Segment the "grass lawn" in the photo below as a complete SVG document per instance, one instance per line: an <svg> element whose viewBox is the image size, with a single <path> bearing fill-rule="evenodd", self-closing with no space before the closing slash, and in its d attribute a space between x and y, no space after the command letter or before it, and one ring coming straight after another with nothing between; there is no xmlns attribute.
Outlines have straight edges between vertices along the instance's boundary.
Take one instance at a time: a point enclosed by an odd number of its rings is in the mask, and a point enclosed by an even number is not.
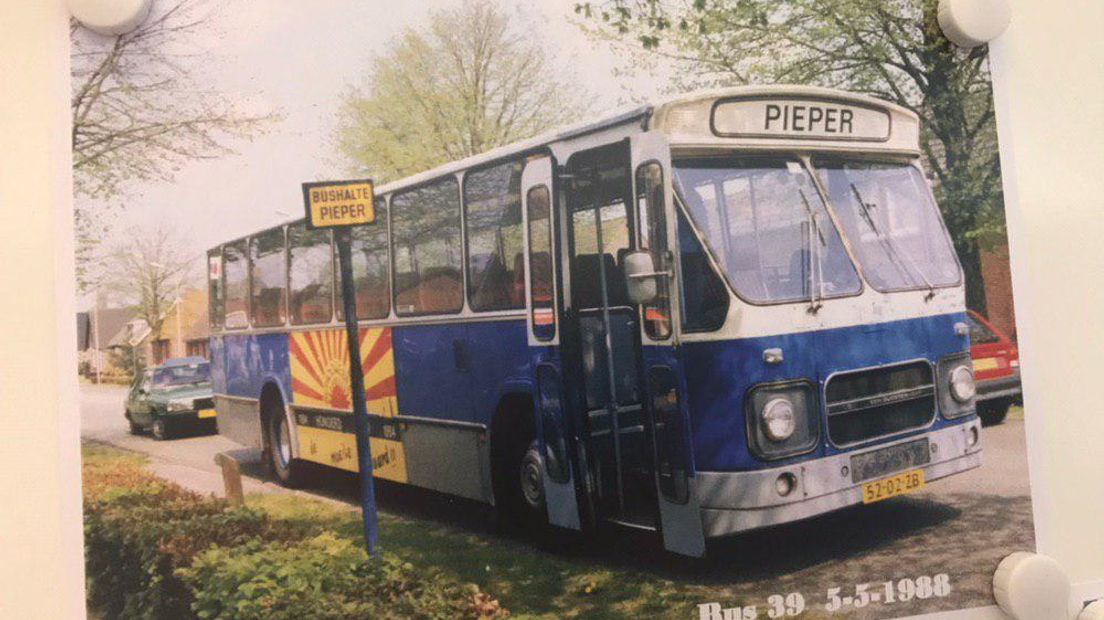
<svg viewBox="0 0 1104 620"><path fill-rule="evenodd" d="M417 566L432 565L462 581L475 583L496 598L517 618L616 618L697 617L697 603L713 600L716 594L711 588L682 584L624 567L609 567L585 558L545 552L525 541L469 532L430 521L381 513L379 538L383 549L401 556ZM358 540L362 538L360 512L340 505L287 494L259 494L248 497L248 505L265 510L276 519L291 521L305 520L326 522L342 535Z"/></svg>

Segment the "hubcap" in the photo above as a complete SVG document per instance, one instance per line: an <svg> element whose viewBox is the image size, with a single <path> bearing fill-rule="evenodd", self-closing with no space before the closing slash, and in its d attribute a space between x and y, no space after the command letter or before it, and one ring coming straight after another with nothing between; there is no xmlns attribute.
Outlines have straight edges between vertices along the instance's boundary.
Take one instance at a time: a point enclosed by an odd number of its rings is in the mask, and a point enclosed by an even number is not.
<svg viewBox="0 0 1104 620"><path fill-rule="evenodd" d="M520 475L521 479L521 489L526 502L532 509L540 509L543 505L543 475L539 457L532 451L528 451L522 462Z"/></svg>
<svg viewBox="0 0 1104 620"><path fill-rule="evenodd" d="M153 433L155 437L160 438L164 438L164 422L161 420L155 420L153 427Z"/></svg>
<svg viewBox="0 0 1104 620"><path fill-rule="evenodd" d="M281 466L285 466L290 462L291 456L290 442L288 440L290 434L286 417L281 419L280 423L276 426L276 442L277 452Z"/></svg>

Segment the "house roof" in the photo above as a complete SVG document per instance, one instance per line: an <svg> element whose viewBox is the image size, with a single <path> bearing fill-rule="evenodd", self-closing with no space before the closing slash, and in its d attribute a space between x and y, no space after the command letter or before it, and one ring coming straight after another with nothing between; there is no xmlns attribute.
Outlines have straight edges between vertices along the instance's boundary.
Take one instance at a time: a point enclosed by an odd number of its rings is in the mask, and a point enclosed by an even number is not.
<svg viewBox="0 0 1104 620"><path fill-rule="evenodd" d="M129 322L135 318L136 311L132 308L101 308L77 313L78 340L77 345L80 351L94 348L98 342L100 349L108 349L117 339L126 338L125 329Z"/></svg>

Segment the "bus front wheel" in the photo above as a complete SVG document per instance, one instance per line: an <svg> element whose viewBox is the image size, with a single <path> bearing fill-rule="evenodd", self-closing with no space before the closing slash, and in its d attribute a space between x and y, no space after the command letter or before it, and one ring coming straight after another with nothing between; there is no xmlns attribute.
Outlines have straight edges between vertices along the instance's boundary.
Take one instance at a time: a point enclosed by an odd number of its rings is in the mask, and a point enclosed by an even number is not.
<svg viewBox="0 0 1104 620"><path fill-rule="evenodd" d="M267 423L269 465L283 487L298 488L304 485L303 463L293 457L291 432L287 416L282 407L271 407L265 418Z"/></svg>

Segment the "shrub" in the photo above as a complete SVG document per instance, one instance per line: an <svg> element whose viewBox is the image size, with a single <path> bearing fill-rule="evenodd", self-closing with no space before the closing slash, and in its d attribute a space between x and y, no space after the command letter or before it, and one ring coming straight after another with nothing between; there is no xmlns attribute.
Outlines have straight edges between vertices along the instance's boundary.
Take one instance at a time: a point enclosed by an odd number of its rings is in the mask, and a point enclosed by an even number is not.
<svg viewBox="0 0 1104 620"><path fill-rule="evenodd" d="M252 542L237 549L215 548L200 554L191 567L177 572L196 592L194 608L200 618L234 618L242 620L295 620L308 617L321 620L351 618L411 617L433 619L505 617L505 612L476 588L441 579L439 574L418 574L412 565L386 553L371 561L358 543L327 532L296 544Z"/></svg>
<svg viewBox="0 0 1104 620"><path fill-rule="evenodd" d="M150 474L133 459L95 459L84 467L85 504L84 509L85 557L89 604L110 617L145 618L188 617L192 593L175 575L176 569L190 564L197 553L215 544L229 546L245 543L259 536L285 539L298 535L295 531L280 532L263 513L245 508L232 509L224 501L200 496Z"/></svg>
<svg viewBox="0 0 1104 620"><path fill-rule="evenodd" d="M142 468L143 459L99 448L86 448L84 453L85 553L89 606L109 618L210 618L259 619L416 617L421 618L502 618L508 615L495 600L475 587L444 578L439 571L418 570L389 554L369 560L358 539L342 538L326 528L333 520L300 518L279 520L260 510L230 507L224 500L204 497L155 476Z"/></svg>

